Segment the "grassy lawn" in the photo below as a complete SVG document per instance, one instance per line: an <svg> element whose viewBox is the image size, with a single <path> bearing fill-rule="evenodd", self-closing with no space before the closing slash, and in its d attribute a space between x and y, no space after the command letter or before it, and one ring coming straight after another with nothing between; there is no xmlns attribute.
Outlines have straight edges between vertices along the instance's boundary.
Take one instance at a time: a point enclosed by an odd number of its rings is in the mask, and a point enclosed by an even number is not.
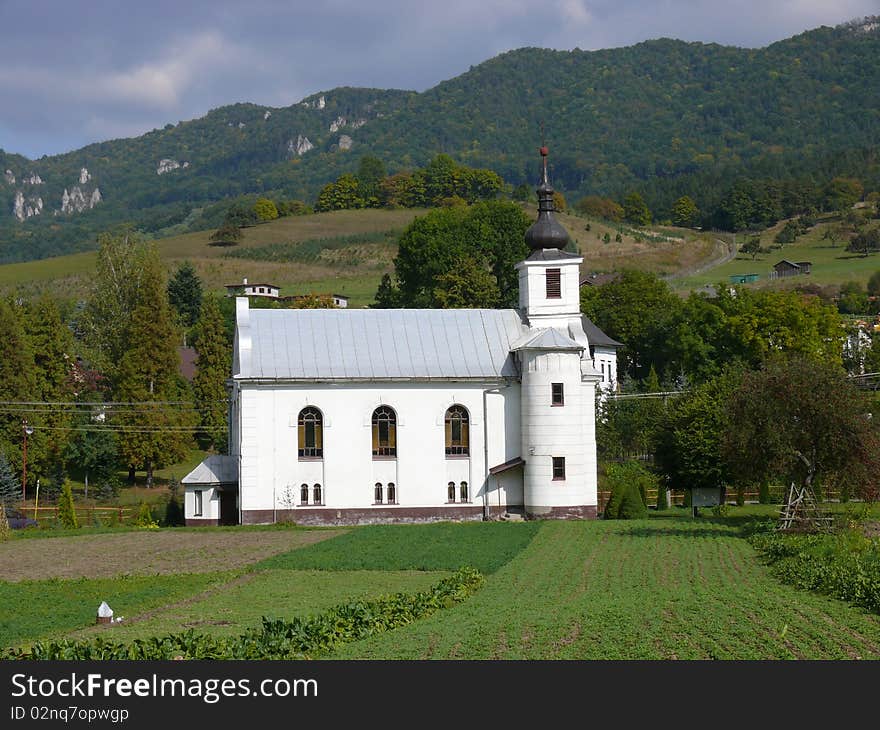
<svg viewBox="0 0 880 730"><path fill-rule="evenodd" d="M822 238L828 227L839 225L835 220L819 223L793 243L787 244L766 254L760 254L754 261L750 255L741 254L727 263L694 276L687 276L673 281L675 288L688 290L720 282L727 283L729 275L759 273L760 279L752 286L793 286L797 284L813 283L823 285L855 281L864 285L872 273L880 269L880 254L874 253L865 257L845 250L845 243L838 241L835 246ZM783 258L794 262L805 261L812 262L811 274L774 281L768 278L773 265ZM785 224L784 220L760 234L762 247L769 248L773 243L773 239ZM737 234L737 245L747 240L746 234Z"/></svg>
<svg viewBox="0 0 880 730"><path fill-rule="evenodd" d="M214 560L211 546L179 545L178 566L204 560L203 574L0 583L0 645L49 635L87 638L99 635L122 641L191 629L208 634L237 635L264 616L284 619L317 614L348 600L423 590L462 565L475 566L488 577L485 586L463 603L396 630L340 647L331 659L679 659L880 658L880 616L835 599L781 583L744 536L751 524L776 516L778 505L731 506L727 518L693 517L678 508L637 521L613 521L383 525L359 527L312 545L273 545L270 556L260 558L255 547L238 542L245 535L268 540L284 530L170 530L174 535L217 536L231 555L247 554L247 561ZM110 627L93 627L94 610L103 599L129 621ZM859 505L832 505L833 512L845 515ZM58 563L48 550L39 551L45 563ZM87 547L105 535L76 541Z"/></svg>
<svg viewBox="0 0 880 730"><path fill-rule="evenodd" d="M320 613L335 605L354 599L370 599L385 594L400 592L410 593L426 589L447 575L443 572L403 571L300 571L279 569L249 573L193 600L181 602L140 616L130 615L130 620L111 626L95 626L70 634L70 638L84 639L99 635L117 642L164 635L192 628L200 632L218 635L238 635L248 628L260 625L261 617L288 619Z"/></svg>
<svg viewBox="0 0 880 730"><path fill-rule="evenodd" d="M183 574L118 578L28 581L13 583L0 581L0 646L9 646L62 633L94 624L98 606L104 600L116 611L116 615L126 616L177 601L212 586L221 584L229 580L228 574Z"/></svg>
<svg viewBox="0 0 880 730"><path fill-rule="evenodd" d="M741 534L740 520L694 519L675 515L630 522L545 522L525 550L489 577L485 586L467 602L387 635L347 645L330 657L337 659L553 659L763 659L786 658L840 659L880 657L880 623L878 617L839 601L792 588L776 581Z"/></svg>
<svg viewBox="0 0 880 730"><path fill-rule="evenodd" d="M258 564L259 568L333 571L374 570L454 570L464 566L474 567L484 573L492 573L523 550L539 529L539 522L512 523L476 523L442 523L423 525L382 525L364 526L332 540L271 557Z"/></svg>

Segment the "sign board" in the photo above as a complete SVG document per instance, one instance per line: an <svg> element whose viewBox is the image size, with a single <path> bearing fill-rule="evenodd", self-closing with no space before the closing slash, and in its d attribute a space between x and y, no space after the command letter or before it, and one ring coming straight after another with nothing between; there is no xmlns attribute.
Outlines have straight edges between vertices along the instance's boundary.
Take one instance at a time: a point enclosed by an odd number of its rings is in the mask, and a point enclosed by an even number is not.
<svg viewBox="0 0 880 730"><path fill-rule="evenodd" d="M707 487L703 488L692 488L691 503L693 507L713 507L721 504L721 487L710 488Z"/></svg>

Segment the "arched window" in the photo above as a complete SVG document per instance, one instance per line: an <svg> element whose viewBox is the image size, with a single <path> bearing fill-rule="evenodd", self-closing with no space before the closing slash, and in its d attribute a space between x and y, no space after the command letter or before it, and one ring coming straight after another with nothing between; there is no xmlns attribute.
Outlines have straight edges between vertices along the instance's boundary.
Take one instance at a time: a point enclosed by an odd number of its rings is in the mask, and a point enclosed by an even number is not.
<svg viewBox="0 0 880 730"><path fill-rule="evenodd" d="M304 483L301 485L300 492L300 503L307 506L309 499L309 490L308 485Z"/></svg>
<svg viewBox="0 0 880 730"><path fill-rule="evenodd" d="M313 503L317 505L322 504L322 488L320 484L314 484L313 489Z"/></svg>
<svg viewBox="0 0 880 730"><path fill-rule="evenodd" d="M445 413L445 452L447 456L464 455L469 455L469 415L467 409L460 405L453 405Z"/></svg>
<svg viewBox="0 0 880 730"><path fill-rule="evenodd" d="M387 406L380 406L373 412L372 421L372 453L374 457L396 457L396 415L394 410Z"/></svg>
<svg viewBox="0 0 880 730"><path fill-rule="evenodd" d="M298 458L323 458L323 421L321 411L314 407L306 407L299 413L298 422Z"/></svg>
<svg viewBox="0 0 880 730"><path fill-rule="evenodd" d="M463 481L460 484L460 502L469 502L468 491L468 486L467 482Z"/></svg>
<svg viewBox="0 0 880 730"><path fill-rule="evenodd" d="M381 483L377 482L374 488L374 502L377 504L381 504L383 501L383 488Z"/></svg>
<svg viewBox="0 0 880 730"><path fill-rule="evenodd" d="M387 488L387 502L390 504L395 504L397 500L396 499L396 488L394 483L388 483Z"/></svg>
<svg viewBox="0 0 880 730"><path fill-rule="evenodd" d="M447 496L448 502L455 502L455 496L456 492L455 487L455 483L451 481L448 484L448 492Z"/></svg>

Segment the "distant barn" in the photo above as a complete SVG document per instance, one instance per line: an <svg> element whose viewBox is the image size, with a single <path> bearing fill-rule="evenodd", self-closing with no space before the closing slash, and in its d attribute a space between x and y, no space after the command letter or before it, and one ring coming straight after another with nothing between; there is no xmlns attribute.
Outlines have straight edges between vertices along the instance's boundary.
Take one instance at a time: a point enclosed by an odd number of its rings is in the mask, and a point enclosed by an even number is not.
<svg viewBox="0 0 880 730"><path fill-rule="evenodd" d="M791 277L790 276L806 275L811 273L811 262L792 262L784 259L773 265L773 271L770 275L771 279Z"/></svg>

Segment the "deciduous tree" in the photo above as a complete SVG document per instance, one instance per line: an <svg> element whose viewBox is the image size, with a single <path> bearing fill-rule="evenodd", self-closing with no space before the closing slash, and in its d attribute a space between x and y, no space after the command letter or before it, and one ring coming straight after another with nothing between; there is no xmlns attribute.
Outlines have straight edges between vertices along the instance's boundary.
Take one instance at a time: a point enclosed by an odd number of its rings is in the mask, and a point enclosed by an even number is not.
<svg viewBox="0 0 880 730"><path fill-rule="evenodd" d="M641 195L637 192L632 192L625 197L623 207L623 216L626 221L639 226L645 226L651 224L651 213L647 205Z"/></svg>
<svg viewBox="0 0 880 730"><path fill-rule="evenodd" d="M875 489L878 478L877 463L877 429L869 415L869 405L864 395L849 382L838 366L800 356L770 359L763 369L746 373L731 397L722 453L737 479L753 484L768 478L780 478L810 488L819 480L847 479L865 494Z"/></svg>
<svg viewBox="0 0 880 730"><path fill-rule="evenodd" d="M673 205L672 212L673 221L676 225L686 227L692 227L696 225L698 219L699 211L695 202L690 196L685 195L677 199Z"/></svg>

